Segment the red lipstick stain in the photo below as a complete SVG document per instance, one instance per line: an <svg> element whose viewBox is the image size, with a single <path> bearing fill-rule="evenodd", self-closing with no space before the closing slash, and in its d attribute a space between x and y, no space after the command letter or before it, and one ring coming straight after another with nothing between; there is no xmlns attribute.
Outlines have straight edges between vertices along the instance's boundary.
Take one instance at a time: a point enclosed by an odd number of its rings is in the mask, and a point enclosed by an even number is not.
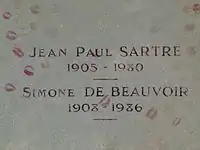
<svg viewBox="0 0 200 150"><path fill-rule="evenodd" d="M4 19L10 19L12 16L10 12L6 12L2 15Z"/></svg>
<svg viewBox="0 0 200 150"><path fill-rule="evenodd" d="M109 97L108 100L104 103L102 105L103 108L107 108L111 101L111 99Z"/></svg>
<svg viewBox="0 0 200 150"><path fill-rule="evenodd" d="M34 72L34 68L30 65L27 65L24 69L24 73L29 76L33 76L34 75L33 70Z"/></svg>
<svg viewBox="0 0 200 150"><path fill-rule="evenodd" d="M102 104L100 105L104 108L107 108L111 101L111 97L110 99L109 95L105 95L98 104L98 105Z"/></svg>
<svg viewBox="0 0 200 150"><path fill-rule="evenodd" d="M24 52L20 49L22 48L16 47L15 46L13 50L12 50L15 55L21 58L22 57L24 56Z"/></svg>

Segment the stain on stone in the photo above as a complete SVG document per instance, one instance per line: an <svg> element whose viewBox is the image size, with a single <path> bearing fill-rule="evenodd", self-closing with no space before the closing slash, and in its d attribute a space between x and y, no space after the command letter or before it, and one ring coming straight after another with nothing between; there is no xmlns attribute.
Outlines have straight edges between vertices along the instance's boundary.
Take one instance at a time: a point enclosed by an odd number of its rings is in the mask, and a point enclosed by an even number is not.
<svg viewBox="0 0 200 150"><path fill-rule="evenodd" d="M16 90L16 88L13 84L9 83L8 82L5 86L5 90L8 92L12 92L12 91Z"/></svg>
<svg viewBox="0 0 200 150"><path fill-rule="evenodd" d="M190 56L194 56L196 53L196 47L194 46L189 46L189 48L188 46L186 50L187 52Z"/></svg>
<svg viewBox="0 0 200 150"><path fill-rule="evenodd" d="M186 24L184 28L186 30L184 31L188 31L191 32L195 30L195 25L190 23L191 24Z"/></svg>
<svg viewBox="0 0 200 150"><path fill-rule="evenodd" d="M200 14L200 4L193 4L192 9L193 10L195 14Z"/></svg>
<svg viewBox="0 0 200 150"><path fill-rule="evenodd" d="M184 6L182 11L189 14L194 15L200 15L200 4L196 3L194 4L192 4L188 6Z"/></svg>
<svg viewBox="0 0 200 150"><path fill-rule="evenodd" d="M6 12L2 15L4 19L10 19L12 16L10 12Z"/></svg>
<svg viewBox="0 0 200 150"><path fill-rule="evenodd" d="M17 36L16 32L9 30L6 34L7 39L8 39L12 41L16 39L17 37Z"/></svg>
<svg viewBox="0 0 200 150"><path fill-rule="evenodd" d="M174 126L178 126L180 124L181 120L181 118L179 117L177 117L173 120L172 125Z"/></svg>
<svg viewBox="0 0 200 150"><path fill-rule="evenodd" d="M190 133L188 134L192 135L197 133L196 129L194 129L188 132Z"/></svg>
<svg viewBox="0 0 200 150"><path fill-rule="evenodd" d="M38 4L34 4L36 5L32 5L30 6L30 10L33 14L37 14L40 13L41 8L40 7Z"/></svg>
<svg viewBox="0 0 200 150"><path fill-rule="evenodd" d="M156 108L153 107L149 109L146 114L146 117L152 120L157 116L158 112Z"/></svg>

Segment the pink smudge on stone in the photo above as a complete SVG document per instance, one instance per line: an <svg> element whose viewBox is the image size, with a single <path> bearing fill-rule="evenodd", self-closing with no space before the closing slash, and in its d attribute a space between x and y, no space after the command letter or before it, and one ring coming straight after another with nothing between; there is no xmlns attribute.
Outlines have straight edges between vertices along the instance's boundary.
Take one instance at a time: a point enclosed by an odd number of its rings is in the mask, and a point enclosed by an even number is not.
<svg viewBox="0 0 200 150"><path fill-rule="evenodd" d="M24 56L24 52L20 49L22 48L16 47L14 47L13 52L16 56L20 57L20 58Z"/></svg>
<svg viewBox="0 0 200 150"><path fill-rule="evenodd" d="M17 34L13 31L9 30L8 32L7 30L6 36L8 39L13 41L14 40L17 38Z"/></svg>
<svg viewBox="0 0 200 150"><path fill-rule="evenodd" d="M156 109L152 107L152 108L147 111L146 116L146 117L151 119L152 120L156 117L158 112L157 109Z"/></svg>
<svg viewBox="0 0 200 150"><path fill-rule="evenodd" d="M195 25L193 24L188 24L186 25L185 26L185 31L194 31L195 27Z"/></svg>
<svg viewBox="0 0 200 150"><path fill-rule="evenodd" d="M7 92L11 92L15 90L16 89L14 85L10 83L8 83L5 85L5 89Z"/></svg>
<svg viewBox="0 0 200 150"><path fill-rule="evenodd" d="M10 19L12 16L10 12L6 12L2 15L4 19Z"/></svg>
<svg viewBox="0 0 200 150"><path fill-rule="evenodd" d="M102 104L100 105L104 108L107 108L111 101L111 97L110 99L109 95L105 95L100 101L98 104L98 105Z"/></svg>
<svg viewBox="0 0 200 150"><path fill-rule="evenodd" d="M193 10L195 14L199 14L200 12L200 4L195 4L192 6L192 10Z"/></svg>

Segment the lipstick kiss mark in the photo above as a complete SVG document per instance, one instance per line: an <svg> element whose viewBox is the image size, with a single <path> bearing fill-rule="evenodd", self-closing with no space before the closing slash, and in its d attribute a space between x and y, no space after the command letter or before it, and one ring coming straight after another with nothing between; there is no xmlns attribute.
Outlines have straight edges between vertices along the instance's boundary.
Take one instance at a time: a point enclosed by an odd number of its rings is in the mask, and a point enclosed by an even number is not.
<svg viewBox="0 0 200 150"><path fill-rule="evenodd" d="M101 104L108 96L109 95L105 95L102 99L98 104Z"/></svg>
<svg viewBox="0 0 200 150"><path fill-rule="evenodd" d="M110 95L105 95L102 99L98 104L98 105L102 104L101 105L103 108L107 108L111 101L111 98L107 96L109 96ZM104 103L104 101L105 101L105 102Z"/></svg>
<svg viewBox="0 0 200 150"><path fill-rule="evenodd" d="M180 124L181 120L181 118L177 117L176 117L172 123L173 126L176 126Z"/></svg>
<svg viewBox="0 0 200 150"><path fill-rule="evenodd" d="M103 108L107 108L111 101L111 99L109 97L108 100L104 103L102 105Z"/></svg>
<svg viewBox="0 0 200 150"><path fill-rule="evenodd" d="M4 88L7 92L11 92L15 90L16 89L14 85L10 83L8 83L4 86L6 87Z"/></svg>
<svg viewBox="0 0 200 150"><path fill-rule="evenodd" d="M193 10L195 14L199 14L200 12L200 4L195 4L192 6L192 10Z"/></svg>
<svg viewBox="0 0 200 150"><path fill-rule="evenodd" d="M8 31L6 34L6 36L8 39L13 41L14 40L17 38L17 34L13 31Z"/></svg>
<svg viewBox="0 0 200 150"><path fill-rule="evenodd" d="M24 52L20 49L22 48L16 47L15 46L13 50L12 50L15 55L21 58L22 57L24 56Z"/></svg>
<svg viewBox="0 0 200 150"><path fill-rule="evenodd" d="M6 12L2 15L4 19L10 19L12 16L10 12Z"/></svg>
<svg viewBox="0 0 200 150"><path fill-rule="evenodd" d="M158 112L157 109L153 108L152 108L148 110L146 114L146 117L151 119L152 120L156 117Z"/></svg>
<svg viewBox="0 0 200 150"><path fill-rule="evenodd" d="M27 65L24 69L24 73L29 76L33 76L34 75L33 70L34 72L34 68L30 65Z"/></svg>

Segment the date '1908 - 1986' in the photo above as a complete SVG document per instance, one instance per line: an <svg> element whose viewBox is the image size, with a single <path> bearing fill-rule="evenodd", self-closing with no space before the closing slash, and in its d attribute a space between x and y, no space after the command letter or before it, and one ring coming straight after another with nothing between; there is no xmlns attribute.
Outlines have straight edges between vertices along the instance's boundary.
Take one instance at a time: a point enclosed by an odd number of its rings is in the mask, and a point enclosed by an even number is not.
<svg viewBox="0 0 200 150"><path fill-rule="evenodd" d="M82 104L71 104L67 105L69 106L68 108L68 112L98 112L101 107L97 104L91 104L86 103ZM111 106L111 111L114 112L132 112L137 111L135 112L140 112L144 109L143 108L140 104L133 105L135 104L128 104L116 103L112 103ZM108 109L109 109L109 107L105 108Z"/></svg>

